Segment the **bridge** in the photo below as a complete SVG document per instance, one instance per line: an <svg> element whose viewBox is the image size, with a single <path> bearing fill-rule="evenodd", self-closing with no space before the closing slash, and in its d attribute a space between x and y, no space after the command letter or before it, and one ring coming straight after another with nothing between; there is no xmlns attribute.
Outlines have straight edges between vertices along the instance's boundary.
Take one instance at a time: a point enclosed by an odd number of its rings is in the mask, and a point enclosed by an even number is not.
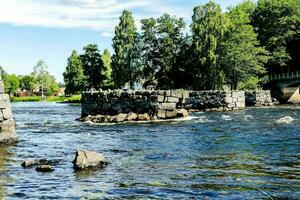
<svg viewBox="0 0 300 200"><path fill-rule="evenodd" d="M300 103L300 94L299 90L300 86L300 72L296 71L298 72L293 72L280 74L276 74L272 75L269 77L271 88L272 96L276 98L281 102L288 103Z"/></svg>

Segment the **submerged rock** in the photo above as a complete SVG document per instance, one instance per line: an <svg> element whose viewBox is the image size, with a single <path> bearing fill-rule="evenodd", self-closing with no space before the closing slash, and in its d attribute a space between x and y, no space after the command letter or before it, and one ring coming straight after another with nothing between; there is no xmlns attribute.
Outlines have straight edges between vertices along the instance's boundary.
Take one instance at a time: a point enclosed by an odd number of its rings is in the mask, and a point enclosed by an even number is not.
<svg viewBox="0 0 300 200"><path fill-rule="evenodd" d="M289 116L284 116L286 117L283 117L275 121L277 124L289 124L295 120L295 119Z"/></svg>
<svg viewBox="0 0 300 200"><path fill-rule="evenodd" d="M26 168L38 165L48 165L55 164L61 162L61 160L54 160L38 159L31 158L24 160L21 165L22 167Z"/></svg>
<svg viewBox="0 0 300 200"><path fill-rule="evenodd" d="M83 169L91 167L101 167L107 165L107 161L103 154L86 150L78 150L77 149L75 158L73 162L75 170L76 169Z"/></svg>
<svg viewBox="0 0 300 200"><path fill-rule="evenodd" d="M41 172L50 172L54 171L54 168L50 165L40 165L36 167L36 171Z"/></svg>

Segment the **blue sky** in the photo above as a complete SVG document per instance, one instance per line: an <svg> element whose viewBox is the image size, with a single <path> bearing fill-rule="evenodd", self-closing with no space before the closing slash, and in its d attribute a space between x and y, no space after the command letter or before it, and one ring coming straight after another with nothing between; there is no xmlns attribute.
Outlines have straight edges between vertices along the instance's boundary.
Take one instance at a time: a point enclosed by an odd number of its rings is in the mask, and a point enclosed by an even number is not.
<svg viewBox="0 0 300 200"><path fill-rule="evenodd" d="M62 73L65 69L68 57L73 49L81 52L83 46L90 43L96 43L101 51L106 48L111 50L111 41L114 31L114 27L118 22L118 18L123 9L127 9L132 11L138 27L140 19L151 17L157 17L165 13L182 17L189 23L194 6L208 2L208 0L121 0L0 0L0 64L9 73L14 73L18 75L23 75L32 72L33 67L41 58L45 61L51 74L55 75L58 81L63 81ZM231 5L235 5L243 0L215 0L225 9Z"/></svg>

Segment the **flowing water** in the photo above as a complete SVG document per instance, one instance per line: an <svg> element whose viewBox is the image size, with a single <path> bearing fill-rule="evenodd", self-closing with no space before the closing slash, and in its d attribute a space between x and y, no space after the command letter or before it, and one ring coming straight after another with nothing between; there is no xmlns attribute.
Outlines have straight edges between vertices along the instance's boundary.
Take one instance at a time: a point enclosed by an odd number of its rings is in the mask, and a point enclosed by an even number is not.
<svg viewBox="0 0 300 200"><path fill-rule="evenodd" d="M20 141L16 146L0 147L0 199L78 199L82 198L91 199L300 199L300 107L251 108L244 111L220 113L195 113L190 120L173 122L137 124L102 125L85 124L74 120L80 116L80 106L74 106L66 104L46 103L16 103L12 105ZM105 169L91 170L77 172L73 170L72 165L76 149L86 149L104 153L108 159L110 163ZM34 168L24 169L19 165L25 158L45 158L54 161L55 172L49 173L36 172ZM277 122L279 119L287 116L294 120Z"/></svg>

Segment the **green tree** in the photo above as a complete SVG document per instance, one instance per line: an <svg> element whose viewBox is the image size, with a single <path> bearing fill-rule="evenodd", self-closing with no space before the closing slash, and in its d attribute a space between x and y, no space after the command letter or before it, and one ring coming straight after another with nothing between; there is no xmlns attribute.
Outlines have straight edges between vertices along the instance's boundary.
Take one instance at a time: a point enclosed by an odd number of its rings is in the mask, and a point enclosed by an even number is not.
<svg viewBox="0 0 300 200"><path fill-rule="evenodd" d="M5 92L9 94L10 95L16 94L18 92L19 86L19 81L18 77L14 74L6 74L3 78L3 80L5 88Z"/></svg>
<svg viewBox="0 0 300 200"><path fill-rule="evenodd" d="M51 75L48 73L45 78L45 93L47 96L51 96L55 94L55 91L56 93L59 89L58 83L56 81L55 77L52 75Z"/></svg>
<svg viewBox="0 0 300 200"><path fill-rule="evenodd" d="M294 71L299 70L300 56L300 0L258 0L256 8L252 15L252 22L258 34L258 37L262 45L267 47L265 48L271 52L271 57L267 65L269 69L270 73L278 73L287 72L289 69Z"/></svg>
<svg viewBox="0 0 300 200"><path fill-rule="evenodd" d="M112 78L111 76L112 72L112 68L111 64L112 60L111 55L108 49L105 49L101 57L103 64L105 68L105 69L104 73L107 78L107 80L105 80L104 86L109 87L113 86Z"/></svg>
<svg viewBox="0 0 300 200"><path fill-rule="evenodd" d="M226 82L230 84L231 88L232 89L236 90L240 81L249 80L249 77L255 77L262 76L265 72L264 64L267 62L267 52L260 45L253 27L250 23L250 19L246 9L243 8L247 7L242 4L236 7L232 8L228 14L231 23L222 43L222 47L221 62L222 68L225 72Z"/></svg>
<svg viewBox="0 0 300 200"><path fill-rule="evenodd" d="M220 66L220 43L222 42L224 35L228 29L229 21L226 15L222 12L221 7L217 4L211 1L203 6L201 5L194 8L194 13L192 17L192 21L191 28L195 61L194 60L194 64L193 71L194 77L190 77L194 80L193 87L195 89L216 89L221 87L224 79L224 74Z"/></svg>
<svg viewBox="0 0 300 200"><path fill-rule="evenodd" d="M36 81L37 85L42 93L42 97L44 97L44 94L48 95L53 95L55 91L56 92L57 92L59 88L54 76L48 73L48 67L43 60L41 60L34 66L34 70L32 74L34 77Z"/></svg>
<svg viewBox="0 0 300 200"><path fill-rule="evenodd" d="M65 93L69 95L72 94L76 94L84 90L85 88L86 83L86 79L83 72L83 68L82 63L80 59L80 55L74 50L73 50L71 55L68 59L66 70L63 74L65 85L66 88Z"/></svg>
<svg viewBox="0 0 300 200"><path fill-rule="evenodd" d="M100 89L104 84L107 79L106 74L107 70L101 58L101 55L96 44L90 44L83 48L84 52L84 53L80 56L83 68L84 75L86 76L87 84L87 89Z"/></svg>
<svg viewBox="0 0 300 200"><path fill-rule="evenodd" d="M112 57L112 74L113 80L115 87L119 88L123 87L127 83L129 83L132 88L136 78L133 74L135 70L134 67L136 67L133 62L134 51L134 47L137 35L137 31L131 11L124 10L121 15L119 25L115 29L115 35L113 39L113 45L114 53Z"/></svg>
<svg viewBox="0 0 300 200"><path fill-rule="evenodd" d="M45 84L48 73L49 74L47 70L48 70L48 67L43 60L39 60L36 65L35 67L34 65L34 70L32 74L35 78L37 82L38 86L40 89L42 93L42 97L44 96Z"/></svg>
<svg viewBox="0 0 300 200"><path fill-rule="evenodd" d="M20 80L20 89L30 91L28 92L32 92L36 87L36 80L34 76L32 75L24 75L26 76L21 76L19 80Z"/></svg>
<svg viewBox="0 0 300 200"><path fill-rule="evenodd" d="M181 72L177 69L179 68L178 63L180 53L185 41L183 32L185 27L185 24L182 18L173 17L165 13L164 15L155 20L153 18L142 20L142 27L143 33L142 37L144 45L143 51L145 56L144 59L144 71L146 82L146 87L148 83L155 84L158 89L169 89L174 88L175 83L177 79Z"/></svg>
<svg viewBox="0 0 300 200"><path fill-rule="evenodd" d="M141 20L142 28L141 26L142 31L141 38L142 42L142 46L141 53L143 69L142 70L143 86L146 88L153 85L157 85L156 79L155 75L157 70L159 53L157 50L159 45L156 35L157 27L156 29L157 24L156 20L154 18L151 18L147 19L143 19Z"/></svg>

